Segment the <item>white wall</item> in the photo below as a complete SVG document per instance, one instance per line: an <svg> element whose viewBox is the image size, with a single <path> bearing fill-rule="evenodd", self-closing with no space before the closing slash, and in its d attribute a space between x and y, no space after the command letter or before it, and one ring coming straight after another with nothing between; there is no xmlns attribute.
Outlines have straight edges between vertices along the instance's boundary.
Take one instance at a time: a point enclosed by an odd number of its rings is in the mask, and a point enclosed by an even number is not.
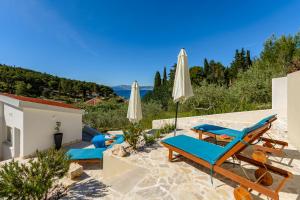
<svg viewBox="0 0 300 200"><path fill-rule="evenodd" d="M272 79L272 108L280 117L285 118L287 117L287 77L283 77L279 78L276 78Z"/></svg>
<svg viewBox="0 0 300 200"><path fill-rule="evenodd" d="M23 133L23 111L15 107L4 103L3 110L4 108L4 118L3 123L4 121L3 127L4 131L3 132L3 138L6 132L6 126L8 126L12 128L12 142L14 139L14 132L15 128L19 129L20 131L21 139L22 141ZM14 157L14 146L10 146L9 144L5 143L2 142L2 159L5 160ZM22 143L21 141L21 146L20 153L22 156Z"/></svg>
<svg viewBox="0 0 300 200"><path fill-rule="evenodd" d="M273 110L269 109L267 110L259 110L249 111L237 112L217 114L207 115L188 117L178 118L177 123L177 128L180 129L190 129L195 126L203 124L211 124L220 125L222 122L222 126L226 126L234 129L238 129L240 130L250 125L252 125L256 123L260 120L270 115L275 114ZM152 122L152 128L154 129L158 129L163 127L168 124L174 124L174 118L170 119L166 119L154 120Z"/></svg>
<svg viewBox="0 0 300 200"><path fill-rule="evenodd" d="M1 101L0 104L0 162L2 159L2 147L3 149L2 145L4 136L4 105Z"/></svg>
<svg viewBox="0 0 300 200"><path fill-rule="evenodd" d="M24 108L24 128L25 136L23 142L24 143L23 156L26 156L36 152L36 150L44 150L49 148L54 145L54 140L53 136L54 132L54 129L56 125L56 121L61 121L61 132L63 132L63 144L72 142L78 140L82 140L82 114L78 113L71 113L55 111L48 110L44 110L28 108Z"/></svg>
<svg viewBox="0 0 300 200"><path fill-rule="evenodd" d="M288 135L290 139L291 142L299 149L300 149L300 71L289 74L288 77L287 75L288 81L287 87L288 95L287 119L288 121Z"/></svg>

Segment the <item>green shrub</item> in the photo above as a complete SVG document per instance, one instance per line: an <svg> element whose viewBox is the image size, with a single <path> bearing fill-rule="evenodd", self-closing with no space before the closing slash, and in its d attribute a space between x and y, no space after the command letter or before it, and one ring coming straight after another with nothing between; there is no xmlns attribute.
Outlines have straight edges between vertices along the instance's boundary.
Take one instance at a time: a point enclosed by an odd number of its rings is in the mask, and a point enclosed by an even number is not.
<svg viewBox="0 0 300 200"><path fill-rule="evenodd" d="M175 127L175 125L173 124L167 124L162 128L160 129L162 133L163 134L167 134L173 131L174 131Z"/></svg>
<svg viewBox="0 0 300 200"><path fill-rule="evenodd" d="M157 129L154 133L154 138L159 139L160 138L162 134L161 135L161 130L159 129L158 131Z"/></svg>
<svg viewBox="0 0 300 200"><path fill-rule="evenodd" d="M122 129L130 124L126 117L127 113L127 104L120 102L116 99L110 99L110 100L102 102L97 105L93 106L85 106L81 107L84 108L86 112L83 118L84 123L89 125L92 127L97 129L101 131Z"/></svg>
<svg viewBox="0 0 300 200"><path fill-rule="evenodd" d="M152 135L147 135L146 133L142 135L144 136L143 137L146 145L149 145L147 146L154 144L156 141L156 137Z"/></svg>
<svg viewBox="0 0 300 200"><path fill-rule="evenodd" d="M45 152L37 152L37 157L34 159L30 159L27 164L20 163L17 161L12 161L3 165L0 170L0 196L9 199L17 199L32 200L47 199L47 195L52 187L54 182L58 179L63 177L67 172L69 168L70 163L69 158L64 151L52 149Z"/></svg>
<svg viewBox="0 0 300 200"><path fill-rule="evenodd" d="M138 141L139 142L142 135L143 129L139 123L134 123L136 124L130 124L127 129L122 132L124 132L124 136L125 140L133 149L137 149L138 145Z"/></svg>

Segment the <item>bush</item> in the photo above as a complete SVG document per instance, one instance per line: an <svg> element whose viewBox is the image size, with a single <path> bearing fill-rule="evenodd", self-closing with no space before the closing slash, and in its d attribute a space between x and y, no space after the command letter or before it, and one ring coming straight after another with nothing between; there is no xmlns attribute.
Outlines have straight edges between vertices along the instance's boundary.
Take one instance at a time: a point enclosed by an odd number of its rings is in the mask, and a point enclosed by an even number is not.
<svg viewBox="0 0 300 200"><path fill-rule="evenodd" d="M67 172L69 168L70 163L69 158L64 151L52 149L45 152L37 152L37 157L34 159L30 159L27 164L20 163L14 160L8 163L4 164L0 170L0 196L9 199L22 199L26 200L37 199L35 200L43 199L47 199L47 196L50 190L53 186L54 181L58 179L63 177Z"/></svg>
<svg viewBox="0 0 300 200"><path fill-rule="evenodd" d="M116 99L110 99L110 100L102 102L97 105L93 106L88 106L86 105L81 107L85 109L86 112L83 118L84 123L89 125L92 127L97 129L101 131L112 130L116 130L121 129L129 125L129 121L126 117L128 105L123 102L120 102Z"/></svg>
<svg viewBox="0 0 300 200"><path fill-rule="evenodd" d="M138 143L142 135L143 129L139 123L134 123L136 124L130 124L127 129L127 130L122 131L124 132L124 136L125 140L133 149L137 149L138 145Z"/></svg>
<svg viewBox="0 0 300 200"><path fill-rule="evenodd" d="M161 135L161 130L159 130L161 129L157 130L154 132L154 136L157 140L158 139L160 138L162 134Z"/></svg>
<svg viewBox="0 0 300 200"><path fill-rule="evenodd" d="M157 118L157 117L161 115L162 111L163 113L162 107L158 102L154 101L150 101L148 102L143 102L142 104L142 108L143 118L141 122L142 126L146 129L148 129L152 127L152 120Z"/></svg>
<svg viewBox="0 0 300 200"><path fill-rule="evenodd" d="M175 125L173 124L167 124L162 128L160 129L162 134L167 134L175 130Z"/></svg>
<svg viewBox="0 0 300 200"><path fill-rule="evenodd" d="M173 124L166 124L165 126L160 129L156 130L154 133L154 138L158 139L162 137L166 134L170 133L170 132L174 131L175 127L175 125Z"/></svg>
<svg viewBox="0 0 300 200"><path fill-rule="evenodd" d="M145 133L144 132L143 136L145 143L145 144L149 146L150 145L154 144L156 141L156 137L152 135L148 135Z"/></svg>

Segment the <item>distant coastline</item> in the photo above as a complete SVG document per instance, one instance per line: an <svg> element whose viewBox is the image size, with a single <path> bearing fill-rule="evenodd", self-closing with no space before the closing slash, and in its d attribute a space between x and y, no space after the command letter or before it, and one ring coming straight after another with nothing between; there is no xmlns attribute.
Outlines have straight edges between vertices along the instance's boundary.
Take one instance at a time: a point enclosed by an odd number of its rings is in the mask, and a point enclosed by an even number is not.
<svg viewBox="0 0 300 200"><path fill-rule="evenodd" d="M129 85L121 85L119 86L113 86L112 88L115 93L119 96L124 97L122 98L128 99L130 98L131 86ZM153 90L153 87L151 86L141 86L140 89L140 95L142 99L148 92Z"/></svg>
<svg viewBox="0 0 300 200"><path fill-rule="evenodd" d="M128 90L114 90L114 91L117 95L122 97L126 99L129 99L130 97L130 92L132 91ZM140 94L141 98L142 98L151 90L140 90Z"/></svg>

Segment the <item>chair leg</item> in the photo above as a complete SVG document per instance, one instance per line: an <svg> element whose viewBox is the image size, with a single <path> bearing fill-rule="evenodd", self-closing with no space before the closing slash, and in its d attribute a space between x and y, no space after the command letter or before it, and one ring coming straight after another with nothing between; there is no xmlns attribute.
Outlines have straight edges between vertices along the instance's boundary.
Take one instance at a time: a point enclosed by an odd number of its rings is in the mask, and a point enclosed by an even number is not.
<svg viewBox="0 0 300 200"><path fill-rule="evenodd" d="M169 149L169 161L171 162L173 158L173 151Z"/></svg>
<svg viewBox="0 0 300 200"><path fill-rule="evenodd" d="M199 140L202 140L202 133L199 133Z"/></svg>
<svg viewBox="0 0 300 200"><path fill-rule="evenodd" d="M278 156L284 156L284 153L282 149L272 148L262 146L256 145L255 145L252 147L256 150L259 150L264 152L271 153Z"/></svg>

